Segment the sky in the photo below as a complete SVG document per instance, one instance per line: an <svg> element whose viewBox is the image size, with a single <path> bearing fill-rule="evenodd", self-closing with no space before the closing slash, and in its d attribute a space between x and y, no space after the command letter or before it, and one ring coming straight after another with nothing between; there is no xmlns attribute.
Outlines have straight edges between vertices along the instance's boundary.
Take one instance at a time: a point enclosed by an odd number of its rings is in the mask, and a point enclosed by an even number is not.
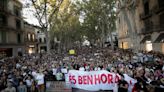
<svg viewBox="0 0 164 92"><path fill-rule="evenodd" d="M24 20L31 24L38 25L39 25L39 23L37 19L35 17L33 12L31 12L35 10L34 9L30 7L30 8L31 9L27 8L23 8L22 14L23 13ZM25 3L30 1L28 0L20 0L23 4L24 7L25 7Z"/></svg>
<svg viewBox="0 0 164 92"><path fill-rule="evenodd" d="M38 21L34 15L34 12L32 11L35 11L34 8L30 7L31 8L23 8L22 14L23 13L24 20L31 24L38 25L39 27L39 22ZM30 0L18 0L23 3L24 7L26 7L25 4L26 2L30 2ZM82 16L80 16L79 20L82 24L84 22L84 18L83 13ZM75 2L75 0L70 0L73 2ZM83 0L78 0L81 1Z"/></svg>

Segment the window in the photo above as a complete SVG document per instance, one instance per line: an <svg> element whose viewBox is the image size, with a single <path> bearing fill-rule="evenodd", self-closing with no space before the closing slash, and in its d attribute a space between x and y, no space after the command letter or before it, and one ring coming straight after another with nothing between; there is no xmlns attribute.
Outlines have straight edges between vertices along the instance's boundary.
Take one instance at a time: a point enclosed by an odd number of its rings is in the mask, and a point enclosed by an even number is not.
<svg viewBox="0 0 164 92"><path fill-rule="evenodd" d="M160 15L160 27L163 27L164 25L164 13Z"/></svg>
<svg viewBox="0 0 164 92"><path fill-rule="evenodd" d="M35 41L35 36L36 35L32 34L32 40Z"/></svg>
<svg viewBox="0 0 164 92"><path fill-rule="evenodd" d="M46 38L44 38L44 42L46 43Z"/></svg>
<svg viewBox="0 0 164 92"><path fill-rule="evenodd" d="M164 5L164 0L158 0L159 6L159 7L163 7Z"/></svg>
<svg viewBox="0 0 164 92"><path fill-rule="evenodd" d="M17 29L21 29L21 21L18 19L16 19L16 27Z"/></svg>
<svg viewBox="0 0 164 92"><path fill-rule="evenodd" d="M6 9L7 5L7 0L0 0L0 7L2 10Z"/></svg>
<svg viewBox="0 0 164 92"><path fill-rule="evenodd" d="M2 32L0 30L0 43L2 43Z"/></svg>
<svg viewBox="0 0 164 92"><path fill-rule="evenodd" d="M40 37L39 40L40 44L42 41L42 39Z"/></svg>
<svg viewBox="0 0 164 92"><path fill-rule="evenodd" d="M125 31L125 35L127 36L128 35L128 31L129 30Z"/></svg>
<svg viewBox="0 0 164 92"><path fill-rule="evenodd" d="M162 51L164 55L164 43L162 43Z"/></svg>
<svg viewBox="0 0 164 92"><path fill-rule="evenodd" d="M144 9L145 15L149 14L149 2L148 1L144 3Z"/></svg>
<svg viewBox="0 0 164 92"><path fill-rule="evenodd" d="M7 20L5 15L1 14L0 15L0 26L3 26L7 24Z"/></svg>
<svg viewBox="0 0 164 92"><path fill-rule="evenodd" d="M20 12L21 10L17 7L15 5L14 10L14 14L19 17L20 17L21 13Z"/></svg>
<svg viewBox="0 0 164 92"><path fill-rule="evenodd" d="M27 36L28 36L28 41L32 40L31 39L31 36L29 32Z"/></svg>
<svg viewBox="0 0 164 92"><path fill-rule="evenodd" d="M19 32L17 35L17 42L20 43L21 43L21 34Z"/></svg>
<svg viewBox="0 0 164 92"><path fill-rule="evenodd" d="M1 35L2 37L1 38L3 43L6 43L6 32L5 31L1 31Z"/></svg>
<svg viewBox="0 0 164 92"><path fill-rule="evenodd" d="M120 17L119 19L119 25L120 23Z"/></svg>

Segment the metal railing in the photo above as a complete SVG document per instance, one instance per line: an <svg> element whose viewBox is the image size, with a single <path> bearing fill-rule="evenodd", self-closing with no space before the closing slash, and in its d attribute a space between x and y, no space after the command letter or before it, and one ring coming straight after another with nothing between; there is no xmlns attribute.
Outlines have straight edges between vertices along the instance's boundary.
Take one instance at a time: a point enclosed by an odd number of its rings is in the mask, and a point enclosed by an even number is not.
<svg viewBox="0 0 164 92"><path fill-rule="evenodd" d="M141 29L140 32L142 34L146 34L154 32L160 32L164 31L164 25L160 24L161 25L155 25L147 26Z"/></svg>

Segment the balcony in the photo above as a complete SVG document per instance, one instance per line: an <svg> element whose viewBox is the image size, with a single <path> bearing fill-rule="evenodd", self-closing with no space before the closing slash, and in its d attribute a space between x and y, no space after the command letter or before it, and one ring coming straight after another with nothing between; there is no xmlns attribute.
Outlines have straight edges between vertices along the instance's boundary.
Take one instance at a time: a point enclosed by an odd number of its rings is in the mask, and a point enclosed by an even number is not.
<svg viewBox="0 0 164 92"><path fill-rule="evenodd" d="M7 0L0 0L0 11L6 11L7 9Z"/></svg>
<svg viewBox="0 0 164 92"><path fill-rule="evenodd" d="M152 11L150 11L147 13L144 12L140 14L140 19L143 20L144 20L152 16Z"/></svg>
<svg viewBox="0 0 164 92"><path fill-rule="evenodd" d="M30 40L27 38L25 38L25 42L30 43L34 43L38 42L37 39L33 39L35 40L31 39Z"/></svg>
<svg viewBox="0 0 164 92"><path fill-rule="evenodd" d="M164 4L162 5L158 6L160 5L155 5L152 10L154 14L155 13L158 14L159 13L163 11L164 11Z"/></svg>
<svg viewBox="0 0 164 92"><path fill-rule="evenodd" d="M17 45L21 46L24 46L24 42L20 43L6 43L2 42L4 43L0 43L0 46L19 46Z"/></svg>
<svg viewBox="0 0 164 92"><path fill-rule="evenodd" d="M150 28L150 26L142 28L140 32L140 34L148 34L154 32L160 32L164 31L164 25L152 25Z"/></svg>
<svg viewBox="0 0 164 92"><path fill-rule="evenodd" d="M5 30L3 31L9 31L20 32L24 32L24 30L22 29L16 29L7 25L3 26L0 26L0 30L1 28L0 32L1 31Z"/></svg>
<svg viewBox="0 0 164 92"><path fill-rule="evenodd" d="M11 11L10 11L6 8L7 9L3 8L0 7L0 13L3 14L7 15L11 15Z"/></svg>
<svg viewBox="0 0 164 92"><path fill-rule="evenodd" d="M154 32L153 27L152 27L148 26L150 27L145 27L141 29L140 34L148 34L153 32L153 30Z"/></svg>
<svg viewBox="0 0 164 92"><path fill-rule="evenodd" d="M160 32L164 31L164 25L160 24L162 25L154 25L153 28L154 32Z"/></svg>

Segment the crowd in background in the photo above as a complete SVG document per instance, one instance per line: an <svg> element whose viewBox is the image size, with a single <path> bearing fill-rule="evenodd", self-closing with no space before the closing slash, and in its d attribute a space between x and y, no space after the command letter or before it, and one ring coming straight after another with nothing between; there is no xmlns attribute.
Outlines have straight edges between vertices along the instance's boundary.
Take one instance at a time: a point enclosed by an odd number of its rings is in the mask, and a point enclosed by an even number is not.
<svg viewBox="0 0 164 92"><path fill-rule="evenodd" d="M85 47L81 48L75 49L76 53L75 55L70 55L67 53L60 53L52 52L48 54L45 53L41 54L37 54L25 55L17 57L9 57L4 59L0 61L0 91L5 92L45 92L46 88L46 81L54 81L58 80L61 81L65 79L63 75L69 71L69 70L92 71L107 70L107 71L120 74L122 77L118 84L118 91L121 92L127 92L128 90L128 83L123 78L124 78L123 74L126 74L131 77L137 80L137 83L135 83L133 89L130 91L135 92L164 92L164 59L163 54L162 54L155 52L148 52L140 51L136 53L135 53L130 50L125 50L119 49L111 50L111 48L94 48Z"/></svg>

